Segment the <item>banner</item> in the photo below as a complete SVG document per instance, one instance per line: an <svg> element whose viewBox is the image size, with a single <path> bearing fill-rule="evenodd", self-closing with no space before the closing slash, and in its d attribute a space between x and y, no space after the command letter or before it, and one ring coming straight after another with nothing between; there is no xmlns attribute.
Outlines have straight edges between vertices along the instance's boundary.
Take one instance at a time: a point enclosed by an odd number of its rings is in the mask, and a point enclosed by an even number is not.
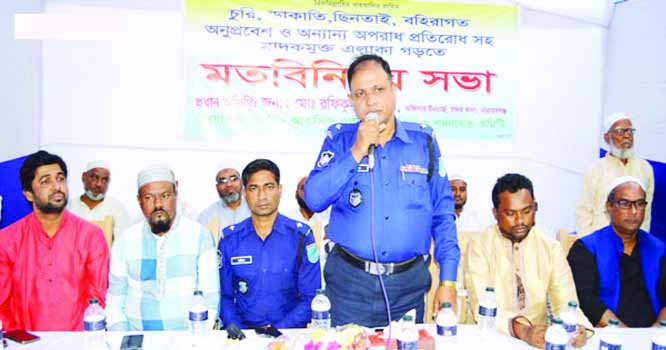
<svg viewBox="0 0 666 350"><path fill-rule="evenodd" d="M514 131L518 79L517 6L401 1L386 2L343 0L286 1L214 0L185 0L184 53L186 90L185 111L185 139L191 141L222 142L255 148L280 146L285 149L294 149L313 140L319 143L328 126L334 123L356 121L348 91L346 68L355 57L364 54L379 54L390 63L398 94L396 116L400 119L430 124L440 138L465 139L512 139Z"/></svg>

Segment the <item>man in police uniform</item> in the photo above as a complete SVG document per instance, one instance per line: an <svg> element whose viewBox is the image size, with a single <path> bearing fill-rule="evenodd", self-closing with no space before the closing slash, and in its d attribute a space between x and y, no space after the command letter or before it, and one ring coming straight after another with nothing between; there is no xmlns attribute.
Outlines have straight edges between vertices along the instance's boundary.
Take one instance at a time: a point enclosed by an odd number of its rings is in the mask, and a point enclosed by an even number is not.
<svg viewBox="0 0 666 350"><path fill-rule="evenodd" d="M352 322L366 326L387 325L387 316L381 284L385 284L392 319L397 319L412 308L417 308L417 320L423 320L424 308L424 294L432 282L425 262L432 238L435 242L435 258L440 265L440 283L434 302L436 311L444 300L455 305L456 297L455 281L460 254L456 236L453 199L437 143L429 126L399 121L394 115L396 100L396 87L392 81L389 64L378 55L363 55L354 60L347 71L351 100L360 122L351 124L336 124L330 127L317 161L306 184L305 199L309 208L320 212L332 204L328 235L337 245L329 256L324 272L327 288L326 292L332 303L332 322L336 325ZM373 158L368 156L370 145L375 145ZM376 112L377 120L368 120L367 115Z"/></svg>
<svg viewBox="0 0 666 350"><path fill-rule="evenodd" d="M227 227L224 231L224 237L219 244L221 263L219 271L221 282L221 315L225 327L234 324L241 328L252 328L265 331L271 328L304 328L310 319L310 304L321 283L319 257L314 238L308 226L279 214L277 210L282 190L279 168L271 160L258 159L249 163L243 171L242 176L245 197L252 216L238 224Z"/></svg>

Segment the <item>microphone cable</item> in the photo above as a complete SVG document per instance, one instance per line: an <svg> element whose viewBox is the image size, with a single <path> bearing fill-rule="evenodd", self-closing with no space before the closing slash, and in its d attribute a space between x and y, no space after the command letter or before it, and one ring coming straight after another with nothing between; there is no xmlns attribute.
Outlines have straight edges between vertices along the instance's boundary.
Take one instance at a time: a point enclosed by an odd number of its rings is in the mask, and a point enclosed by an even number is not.
<svg viewBox="0 0 666 350"><path fill-rule="evenodd" d="M377 253L375 235L375 190L373 169L369 169L370 183L370 198L371 212L370 217L371 221L370 230L370 234L372 250L375 264L380 267ZM390 305L386 288L384 283L382 271L377 271L379 272L378 276L387 312L388 322L388 337L386 340L386 349L390 349L390 343L392 332L392 326L391 321L392 321Z"/></svg>

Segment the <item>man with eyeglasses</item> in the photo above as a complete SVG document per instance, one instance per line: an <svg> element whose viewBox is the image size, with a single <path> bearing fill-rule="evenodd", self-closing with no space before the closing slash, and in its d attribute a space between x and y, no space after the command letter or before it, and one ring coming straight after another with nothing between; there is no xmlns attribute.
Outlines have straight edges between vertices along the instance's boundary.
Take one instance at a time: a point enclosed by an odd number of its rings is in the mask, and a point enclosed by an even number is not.
<svg viewBox="0 0 666 350"><path fill-rule="evenodd" d="M604 122L604 140L608 144L609 150L605 157L597 160L584 172L583 180L582 193L576 208L576 231L579 236L584 236L608 225L608 214L606 210L606 189L615 178L623 176L636 176L645 186L647 205L645 212L645 217L641 229L650 232L651 205L654 189L654 182L653 169L647 161L638 157L634 153L634 137L636 130L633 126L630 116L625 113L615 113L608 116Z"/></svg>
<svg viewBox="0 0 666 350"><path fill-rule="evenodd" d="M134 330L187 330L188 311L194 291L202 291L208 310L208 318L211 328L217 317L220 285L217 272L218 264L217 253L212 234L197 222L190 219L177 210L177 184L173 171L165 165L154 165L141 170L137 175L138 201L144 216L143 220L127 229L112 247L107 298L107 329L125 331Z"/></svg>
<svg viewBox="0 0 666 350"><path fill-rule="evenodd" d="M569 252L568 260L572 270L581 307L592 323L599 327L605 327L610 319L618 319L622 327L649 327L657 325L660 320L666 320L666 273L665 244L658 239L640 228L648 205L644 184L637 177L623 176L614 180L609 187L606 204L606 208L610 216L610 225L576 241Z"/></svg>
<svg viewBox="0 0 666 350"><path fill-rule="evenodd" d="M221 238L223 230L228 226L240 223L251 215L249 208L246 201L242 195L242 185L240 176L237 170L232 168L222 168L216 175L216 189L220 199L216 201L200 213L198 219L199 223L218 232L212 232L217 239Z"/></svg>

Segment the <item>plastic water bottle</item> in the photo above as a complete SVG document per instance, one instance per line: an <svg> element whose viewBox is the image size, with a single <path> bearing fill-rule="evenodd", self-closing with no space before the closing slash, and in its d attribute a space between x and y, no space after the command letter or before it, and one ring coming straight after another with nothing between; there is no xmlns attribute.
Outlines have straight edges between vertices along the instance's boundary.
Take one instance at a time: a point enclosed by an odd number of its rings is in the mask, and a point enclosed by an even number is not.
<svg viewBox="0 0 666 350"><path fill-rule="evenodd" d="M622 350L622 341L620 336L619 325L619 321L615 319L610 319L607 327L602 330L600 336L599 350Z"/></svg>
<svg viewBox="0 0 666 350"><path fill-rule="evenodd" d="M189 311L189 328L192 339L192 345L199 345L204 343L208 332L208 310L202 292L198 290L194 292L192 302Z"/></svg>
<svg viewBox="0 0 666 350"><path fill-rule="evenodd" d="M564 328L568 335L569 341L570 346L573 340L576 329L577 329L578 321L577 311L578 305L576 301L570 301L566 309L560 313L560 319L562 320L562 324Z"/></svg>
<svg viewBox="0 0 666 350"><path fill-rule="evenodd" d="M478 326L480 331L483 336L493 334L496 328L495 323L497 311L497 303L496 298L493 287L487 287L483 298L480 300L478 314Z"/></svg>
<svg viewBox="0 0 666 350"><path fill-rule="evenodd" d="M418 345L419 335L412 315L407 314L402 317L402 325L400 334L397 340L397 350L418 350Z"/></svg>
<svg viewBox="0 0 666 350"><path fill-rule="evenodd" d="M313 299L311 303L311 308L312 314L311 325L313 329L319 329L328 330L331 326L331 317L330 313L331 305L330 301L325 294L325 291L322 289L317 289L316 295Z"/></svg>
<svg viewBox="0 0 666 350"><path fill-rule="evenodd" d="M550 325L546 331L545 336L544 350L565 350L569 342L569 337L564 327L561 319L554 319L551 326Z"/></svg>
<svg viewBox="0 0 666 350"><path fill-rule="evenodd" d="M652 350L666 350L666 321L662 320L659 322L659 326L654 333L652 337Z"/></svg>
<svg viewBox="0 0 666 350"><path fill-rule="evenodd" d="M106 322L104 309L100 306L98 301L95 297L89 300L89 304L85 310L83 320L85 333L84 342L85 349L92 350L99 350L107 348L105 337L106 327Z"/></svg>
<svg viewBox="0 0 666 350"><path fill-rule="evenodd" d="M455 348L457 340L457 319L456 315L452 309L451 303L447 302L444 302L441 307L436 317L437 336L436 337L436 350L450 349Z"/></svg>

